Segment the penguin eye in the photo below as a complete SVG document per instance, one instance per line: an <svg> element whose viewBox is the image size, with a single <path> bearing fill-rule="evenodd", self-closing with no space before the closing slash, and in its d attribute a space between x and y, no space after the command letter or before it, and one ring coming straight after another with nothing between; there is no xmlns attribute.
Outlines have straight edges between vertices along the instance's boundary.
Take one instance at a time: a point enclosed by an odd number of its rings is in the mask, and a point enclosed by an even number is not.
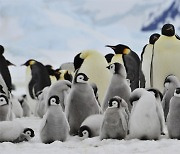
<svg viewBox="0 0 180 154"><path fill-rule="evenodd" d="M0 97L0 102L2 102L6 101L4 97Z"/></svg>

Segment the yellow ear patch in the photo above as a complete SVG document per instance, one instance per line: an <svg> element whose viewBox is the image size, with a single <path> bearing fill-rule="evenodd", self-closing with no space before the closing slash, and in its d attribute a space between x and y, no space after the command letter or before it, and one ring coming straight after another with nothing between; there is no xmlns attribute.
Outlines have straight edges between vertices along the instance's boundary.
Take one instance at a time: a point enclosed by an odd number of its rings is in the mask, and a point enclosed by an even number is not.
<svg viewBox="0 0 180 154"><path fill-rule="evenodd" d="M35 64L35 62L36 61L32 60L28 63L31 65Z"/></svg>
<svg viewBox="0 0 180 154"><path fill-rule="evenodd" d="M129 54L130 53L130 49L127 48L123 50L123 54Z"/></svg>

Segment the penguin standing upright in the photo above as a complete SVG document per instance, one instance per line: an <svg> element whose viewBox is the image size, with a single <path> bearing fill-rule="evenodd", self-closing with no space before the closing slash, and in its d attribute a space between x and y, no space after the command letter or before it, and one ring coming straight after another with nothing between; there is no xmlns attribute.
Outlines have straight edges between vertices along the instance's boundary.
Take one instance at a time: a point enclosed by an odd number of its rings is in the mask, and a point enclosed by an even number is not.
<svg viewBox="0 0 180 154"><path fill-rule="evenodd" d="M60 104L60 98L57 96L55 95L48 98L48 109L43 119L40 130L40 137L42 142L45 143L51 143L57 140L61 141L65 141L67 139L69 132L69 125L65 115Z"/></svg>
<svg viewBox="0 0 180 154"><path fill-rule="evenodd" d="M105 96L102 107L103 111L105 111L108 106L108 103L111 98L115 96L119 96L125 100L128 105L129 110L131 110L131 105L129 101L130 96L131 92L131 89L128 82L126 78L127 76L126 71L123 65L119 63L115 62L117 63L110 64L107 68L113 73L113 75L111 79L110 83Z"/></svg>
<svg viewBox="0 0 180 154"><path fill-rule="evenodd" d="M99 100L101 104L105 95L106 90L108 86L111 76L110 72L105 68L109 65L108 64L104 56L100 53L94 50L86 50L76 55L74 59L74 64L75 70L79 69L78 72L79 73L85 73L89 78L89 82L92 82L96 84L98 89L99 95Z"/></svg>
<svg viewBox="0 0 180 154"><path fill-rule="evenodd" d="M48 72L51 82L52 83L56 82L57 80L55 71L51 65L45 65L46 68Z"/></svg>
<svg viewBox="0 0 180 154"><path fill-rule="evenodd" d="M77 135L82 122L89 116L95 114L99 114L100 112L100 106L99 106L93 91L92 87L89 85L88 80L89 78L83 73L77 73L75 77L74 82L72 85L71 89L67 97L66 108L65 106L65 111L70 127L70 135Z"/></svg>
<svg viewBox="0 0 180 154"><path fill-rule="evenodd" d="M176 38L175 33L175 29L173 25L171 24L166 24L162 27L161 32L162 34L156 42L155 41L154 48L154 53L152 61L152 68L151 75L152 87L159 89L162 93L163 89L163 83L165 79L168 75L172 74L180 78L180 70L178 66L180 65L179 56L180 58L180 41Z"/></svg>
<svg viewBox="0 0 180 154"><path fill-rule="evenodd" d="M27 66L26 79L27 92L27 96L28 102L33 113L35 113L37 101L36 99L38 95L39 92L43 90L44 87L49 86L50 86L51 82L47 70L43 64L35 60L31 59L29 60L23 64L21 64Z"/></svg>
<svg viewBox="0 0 180 154"><path fill-rule="evenodd" d="M12 89L12 82L10 73L8 68L8 64L7 61L3 55L4 51L4 48L1 44L0 47L0 72L7 86L9 91L13 90Z"/></svg>
<svg viewBox="0 0 180 154"><path fill-rule="evenodd" d="M140 60L138 55L127 46L122 44L119 44L115 46L107 45L105 46L108 47L109 47L114 50L115 54L111 61L111 63L118 62L124 65L127 73L127 77L130 81L130 86L132 91L137 88L139 87L139 83L140 73L142 73L140 67Z"/></svg>
<svg viewBox="0 0 180 154"><path fill-rule="evenodd" d="M151 35L149 39L149 44L147 44L145 45L141 54L141 68L145 78L145 85L142 87L148 88L152 87L150 81L151 67L152 63L152 59L154 47L154 43L157 41L160 36L160 34L156 33L155 33Z"/></svg>
<svg viewBox="0 0 180 154"><path fill-rule="evenodd" d="M10 120L9 117L10 119L11 106L9 100L5 94L0 93L0 121L5 121Z"/></svg>

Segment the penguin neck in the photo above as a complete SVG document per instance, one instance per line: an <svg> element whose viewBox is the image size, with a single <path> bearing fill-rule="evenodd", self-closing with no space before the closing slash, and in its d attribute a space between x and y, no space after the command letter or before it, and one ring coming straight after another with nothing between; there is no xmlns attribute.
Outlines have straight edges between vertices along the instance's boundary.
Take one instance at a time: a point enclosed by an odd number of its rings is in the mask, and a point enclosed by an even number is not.
<svg viewBox="0 0 180 154"><path fill-rule="evenodd" d="M117 62L122 64L123 66L124 64L123 59L123 55L121 54L115 54L112 59L111 62L111 64Z"/></svg>

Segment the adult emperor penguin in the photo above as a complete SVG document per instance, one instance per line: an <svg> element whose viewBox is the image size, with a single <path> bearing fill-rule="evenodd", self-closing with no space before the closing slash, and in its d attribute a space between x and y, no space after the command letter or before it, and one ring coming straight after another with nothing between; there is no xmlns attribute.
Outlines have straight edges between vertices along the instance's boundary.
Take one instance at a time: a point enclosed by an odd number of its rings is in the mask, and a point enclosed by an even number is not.
<svg viewBox="0 0 180 154"><path fill-rule="evenodd" d="M131 105L129 101L130 96L131 92L131 89L128 82L126 78L127 76L126 71L123 65L119 63L116 62L116 63L111 64L107 67L113 75L111 79L110 83L105 96L102 107L103 111L105 111L108 106L108 103L111 98L115 96L119 96L125 100L128 105L129 110L131 110Z"/></svg>
<svg viewBox="0 0 180 154"><path fill-rule="evenodd" d="M83 73L77 73L75 77L74 82L68 95L65 110L66 114L70 127L70 135L77 135L78 133L78 131L83 121L89 116L95 114L99 114L101 109L100 108L94 94L94 92L91 86L89 85L88 80L89 78Z"/></svg>
<svg viewBox="0 0 180 154"><path fill-rule="evenodd" d="M52 83L56 82L57 81L56 74L55 70L54 70L52 65L45 65L46 68L48 72L51 82Z"/></svg>
<svg viewBox="0 0 180 154"><path fill-rule="evenodd" d="M69 133L69 125L65 115L60 104L60 98L57 96L55 95L48 98L48 109L43 119L40 130L40 137L42 142L45 143L51 143L57 140L60 141L66 141L67 138Z"/></svg>
<svg viewBox="0 0 180 154"><path fill-rule="evenodd" d="M180 41L176 38L175 33L175 29L173 25L171 24L165 24L162 28L161 32L162 34L156 42L155 41L154 47L152 64L151 79L152 83L152 87L159 89L162 93L163 87L163 83L165 79L169 74L173 74L179 78L180 78L180 69L176 66L180 65L179 56L180 58L180 51L179 53L180 47Z"/></svg>
<svg viewBox="0 0 180 154"><path fill-rule="evenodd" d="M169 137L175 139L180 139L180 116L179 112L180 108L180 87L179 87L175 89L174 96L171 98L170 103L169 112L167 118L167 126Z"/></svg>
<svg viewBox="0 0 180 154"><path fill-rule="evenodd" d="M122 44L119 44L115 46L107 45L105 46L108 47L109 47L114 50L115 54L111 61L111 63L113 63L118 62L124 65L127 73L127 77L130 81L130 85L132 92L135 89L139 87L139 81L140 73L142 73L140 69L140 60L138 55L127 46Z"/></svg>
<svg viewBox="0 0 180 154"><path fill-rule="evenodd" d="M75 56L74 60L74 64L75 70L79 69L78 72L81 73L85 73L89 78L89 82L92 82L96 84L98 88L99 94L99 100L101 104L105 95L106 90L108 86L111 76L110 72L105 68L109 65L108 64L105 58L102 54L97 51L93 50L85 50L87 51L83 51Z"/></svg>
<svg viewBox="0 0 180 154"><path fill-rule="evenodd" d="M152 59L154 47L154 43L157 41L160 36L160 34L156 33L155 33L151 35L149 39L149 44L147 44L145 45L141 54L141 68L145 78L145 86L143 87L148 88L152 87L150 83L151 67L152 63Z"/></svg>
<svg viewBox="0 0 180 154"><path fill-rule="evenodd" d="M11 106L9 100L5 94L0 93L0 121L5 121L10 120L9 117L11 115L9 115L11 111L9 110L11 110Z"/></svg>
<svg viewBox="0 0 180 154"><path fill-rule="evenodd" d="M159 139L160 136L163 128L160 116L160 112L156 111L160 108L157 107L157 103L158 103L155 97L155 94L142 88L138 88L131 93L130 102L131 102L133 106L131 112L129 123L129 134L128 138L132 139L135 138L144 140L148 140Z"/></svg>
<svg viewBox="0 0 180 154"><path fill-rule="evenodd" d="M104 114L104 117L103 122L101 127L100 138L101 140L106 139L112 138L113 139L124 139L126 136L128 132L128 120L129 116L126 111L127 110L128 110L127 104L123 99L118 96L114 96L116 97L111 98L109 102L108 108L106 110Z"/></svg>
<svg viewBox="0 0 180 154"><path fill-rule="evenodd" d="M37 103L37 99L36 101L39 92L42 91L44 87L49 86L50 86L51 82L47 70L43 64L35 60L31 59L29 60L23 64L23 65L27 66L26 79L27 92L27 96L28 102L33 113L35 114L35 110Z"/></svg>
<svg viewBox="0 0 180 154"><path fill-rule="evenodd" d="M34 131L30 128L24 128L21 124L16 121L4 121L0 122L0 142L10 142L17 143L25 141L29 141L31 139L35 136Z"/></svg>
<svg viewBox="0 0 180 154"><path fill-rule="evenodd" d="M90 138L97 136L101 135L100 134L100 130L102 123L104 115L100 114L93 114L95 115L91 115L85 119L82 123L78 132L79 132L79 136L83 139Z"/></svg>
<svg viewBox="0 0 180 154"><path fill-rule="evenodd" d="M8 68L8 64L7 61L3 55L4 51L4 48L1 44L0 46L0 72L7 86L9 91L13 90L12 89L12 83L11 76L10 72Z"/></svg>
<svg viewBox="0 0 180 154"><path fill-rule="evenodd" d="M180 87L180 82L178 78L176 76L172 75L168 75L165 80L164 83L164 89L163 93L162 106L163 106L165 121L166 119L169 111L169 107L170 99L173 97L175 89L178 87Z"/></svg>

